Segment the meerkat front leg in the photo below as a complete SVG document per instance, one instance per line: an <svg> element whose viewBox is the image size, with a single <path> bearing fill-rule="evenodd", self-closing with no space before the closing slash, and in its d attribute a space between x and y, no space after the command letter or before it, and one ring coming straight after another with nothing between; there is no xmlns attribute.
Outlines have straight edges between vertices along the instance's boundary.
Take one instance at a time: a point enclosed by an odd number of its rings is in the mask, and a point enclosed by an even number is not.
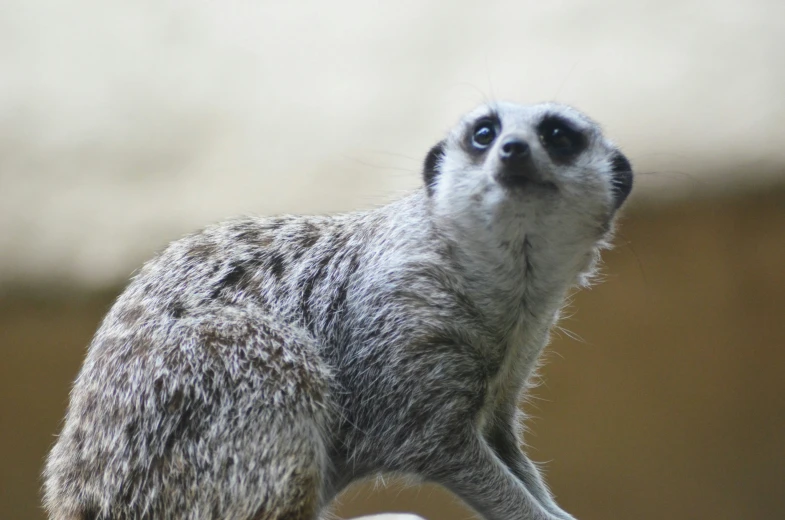
<svg viewBox="0 0 785 520"><path fill-rule="evenodd" d="M574 517L559 507L554 500L537 467L521 449L521 441L517 433L518 415L519 413L514 405L507 405L498 410L484 437L495 453L533 496L547 511L564 520L574 520Z"/></svg>
<svg viewBox="0 0 785 520"><path fill-rule="evenodd" d="M445 454L444 460L428 478L449 489L482 515L485 520L560 520L564 518L548 510L544 506L524 484L505 464L480 434L475 432L465 432L460 453Z"/></svg>

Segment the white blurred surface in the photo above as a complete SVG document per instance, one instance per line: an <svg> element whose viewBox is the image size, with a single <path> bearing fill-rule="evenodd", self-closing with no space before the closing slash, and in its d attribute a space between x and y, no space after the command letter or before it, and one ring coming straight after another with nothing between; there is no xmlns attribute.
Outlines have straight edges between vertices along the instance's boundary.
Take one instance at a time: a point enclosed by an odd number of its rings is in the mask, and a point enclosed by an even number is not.
<svg viewBox="0 0 785 520"><path fill-rule="evenodd" d="M139 263L171 239L220 218L235 214L347 210L377 204L418 185L420 160L463 111L488 98L531 102L553 99L575 105L597 119L630 156L638 173L635 197L657 199L781 181L785 172L785 2L777 1L520 1L399 1L261 2L249 0L138 0L134 2L88 0L4 0L0 5L0 287L37 281L46 285L103 287L123 282Z"/></svg>

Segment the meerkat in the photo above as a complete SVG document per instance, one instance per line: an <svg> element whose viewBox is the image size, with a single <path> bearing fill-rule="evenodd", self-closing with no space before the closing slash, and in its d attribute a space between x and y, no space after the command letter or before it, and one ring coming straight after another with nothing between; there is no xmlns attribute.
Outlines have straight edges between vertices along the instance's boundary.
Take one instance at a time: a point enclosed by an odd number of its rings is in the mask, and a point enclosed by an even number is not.
<svg viewBox="0 0 785 520"><path fill-rule="evenodd" d="M445 486L487 520L564 520L573 518L556 504L536 467L521 449L519 401L570 289L588 284L602 248L608 246L616 213L631 191L633 175L629 161L591 119L571 107L551 103L526 106L502 102L483 105L467 115L426 155L422 188L402 199L372 210L332 216L248 217L227 221L176 241L140 270L100 324L73 388L64 426L45 466L45 506L51 518L61 520L159 519L312 520L351 481L384 473L406 475Z"/></svg>

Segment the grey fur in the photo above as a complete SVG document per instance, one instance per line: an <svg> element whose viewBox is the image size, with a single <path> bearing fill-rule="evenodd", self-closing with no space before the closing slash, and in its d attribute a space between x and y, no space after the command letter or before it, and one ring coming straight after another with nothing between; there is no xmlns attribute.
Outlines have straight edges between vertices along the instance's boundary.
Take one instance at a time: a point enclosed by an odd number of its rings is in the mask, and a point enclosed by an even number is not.
<svg viewBox="0 0 785 520"><path fill-rule="evenodd" d="M51 518L75 520L164 518L203 519L314 519L331 499L353 480L388 471L444 484L488 519L570 519L554 502L535 466L520 449L518 399L533 371L569 289L586 281L609 234L620 195L614 192L612 162L618 151L589 119L571 108L552 104L528 106L499 104L481 107L465 117L428 158L427 189L375 210L328 217L242 218L225 222L175 242L143 267L111 309L96 334L74 386L63 430L49 457L45 472L45 504ZM564 118L588 140L588 147L570 161L552 162L537 132L538 122L551 113ZM530 144L538 182L519 187L502 186L498 150L502 136L517 136ZM478 118L497 117L500 136L484 154L467 152L467 137Z"/></svg>

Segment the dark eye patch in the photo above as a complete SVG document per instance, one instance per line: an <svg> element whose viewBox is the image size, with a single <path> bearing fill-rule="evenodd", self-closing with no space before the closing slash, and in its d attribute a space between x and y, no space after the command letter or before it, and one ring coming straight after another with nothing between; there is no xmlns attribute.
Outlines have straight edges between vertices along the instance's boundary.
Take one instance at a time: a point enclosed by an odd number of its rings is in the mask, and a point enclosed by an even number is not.
<svg viewBox="0 0 785 520"><path fill-rule="evenodd" d="M567 120L559 116L551 115L545 117L540 123L537 128L539 137L542 144L550 156L555 162L564 163L568 163L586 149L587 145L587 138L581 131L577 129Z"/></svg>

